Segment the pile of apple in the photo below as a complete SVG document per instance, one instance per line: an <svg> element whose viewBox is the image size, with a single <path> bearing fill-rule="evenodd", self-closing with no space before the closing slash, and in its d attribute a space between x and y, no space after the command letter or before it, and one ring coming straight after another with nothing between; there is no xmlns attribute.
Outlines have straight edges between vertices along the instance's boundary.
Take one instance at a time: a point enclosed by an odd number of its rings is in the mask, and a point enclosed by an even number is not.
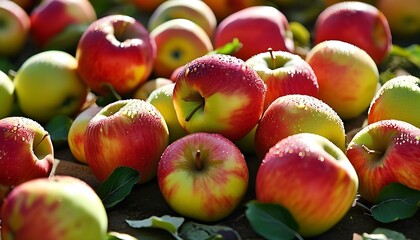
<svg viewBox="0 0 420 240"><path fill-rule="evenodd" d="M375 203L382 188L394 181L420 191L420 79L412 75L402 75L380 84L378 66L387 56L392 47L391 26L386 15L376 6L361 2L329 3L317 17L313 31L313 47L304 53L298 51L288 19L278 8L258 3L225 13L212 2L182 0L156 1L132 1L137 7L157 2L146 25L129 15L112 13L98 18L91 2L83 0L48 0L31 7L30 12L13 1L0 1L0 21L11 22L10 39L0 36L0 55L16 56L30 37L40 50L27 58L12 77L0 71L0 175L1 239L10 239L105 239L107 228L106 211L96 194L88 185L76 178L51 176L54 160L54 148L51 138L43 125L59 114L73 119L68 135L68 146L75 159L88 166L99 181L103 182L120 166L132 167L140 173L140 184L157 179L160 191L171 208L182 216L204 222L217 222L229 216L242 201L251 180L255 182L256 200L265 203L277 203L288 209L299 226L298 233L305 237L319 236L340 221L352 206L357 193L368 202ZM364 125L352 136L345 128L345 122L361 117L366 118ZM256 179L250 179L247 161L258 161L259 166ZM240 46L228 54L218 52L235 40L239 40ZM103 105L97 104L94 100L111 95L120 97Z"/></svg>

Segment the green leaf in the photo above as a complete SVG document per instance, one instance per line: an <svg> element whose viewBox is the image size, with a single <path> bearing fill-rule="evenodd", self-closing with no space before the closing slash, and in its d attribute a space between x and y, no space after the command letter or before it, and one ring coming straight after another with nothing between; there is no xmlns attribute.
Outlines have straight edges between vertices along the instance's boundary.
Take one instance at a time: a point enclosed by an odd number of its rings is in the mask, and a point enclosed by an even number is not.
<svg viewBox="0 0 420 240"><path fill-rule="evenodd" d="M108 231L106 240L136 240L138 239L130 235L123 233L116 232L112 231L113 232L109 232Z"/></svg>
<svg viewBox="0 0 420 240"><path fill-rule="evenodd" d="M106 208L110 208L121 202L124 198L130 194L133 186L138 183L140 179L140 175L138 171L132 168L128 167L117 167L113 172L99 187L97 191L98 196L100 197L105 207Z"/></svg>
<svg viewBox="0 0 420 240"><path fill-rule="evenodd" d="M400 183L398 183L394 182L384 187L381 191L378 196L377 202L381 202L386 200L398 198L406 198L415 197L419 198L419 202L420 200L420 191L413 189L410 188Z"/></svg>
<svg viewBox="0 0 420 240"><path fill-rule="evenodd" d="M55 147L60 147L66 144L68 139L68 133L71 125L73 121L73 119L65 115L57 115L53 117L44 125L45 130L49 133L54 146Z"/></svg>
<svg viewBox="0 0 420 240"><path fill-rule="evenodd" d="M241 238L238 232L231 228L226 226L218 225L209 225L201 224L189 221L183 224L181 229L179 235L182 239L186 240L207 239L207 240L212 239L237 240L240 240Z"/></svg>
<svg viewBox="0 0 420 240"><path fill-rule="evenodd" d="M126 220L126 221L130 227L135 228L157 228L165 230L171 234L175 238L179 240L183 240L182 239L178 234L178 230L179 228L183 223L185 219L181 217L174 217L167 215L165 215L161 217L153 216L149 218L141 220Z"/></svg>
<svg viewBox="0 0 420 240"><path fill-rule="evenodd" d="M208 54L220 54L231 55L235 53L241 48L242 48L242 44L237 37L232 40L232 42L226 44L214 50L209 52Z"/></svg>
<svg viewBox="0 0 420 240"><path fill-rule="evenodd" d="M398 232L383 228L377 228L370 234L364 233L363 236L363 240L406 240L406 237L402 234Z"/></svg>
<svg viewBox="0 0 420 240"><path fill-rule="evenodd" d="M282 206L278 204L268 203L262 203L254 200L247 204L246 216L251 225L255 232L267 239L278 240L289 240L297 238L301 240L303 239L297 232L299 227L297 223L293 217L287 209Z"/></svg>

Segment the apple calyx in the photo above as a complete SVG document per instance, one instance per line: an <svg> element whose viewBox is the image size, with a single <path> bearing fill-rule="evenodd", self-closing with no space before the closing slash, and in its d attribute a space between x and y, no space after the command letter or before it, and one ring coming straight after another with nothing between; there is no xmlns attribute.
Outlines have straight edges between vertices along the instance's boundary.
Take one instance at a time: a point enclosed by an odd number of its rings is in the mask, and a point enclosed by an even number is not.
<svg viewBox="0 0 420 240"><path fill-rule="evenodd" d="M201 171L203 168L203 166L201 156L201 151L198 149L197 149L194 156L194 162L197 169L197 170Z"/></svg>
<svg viewBox="0 0 420 240"><path fill-rule="evenodd" d="M196 91L196 94L188 96L182 99L185 101L190 102L198 102L198 105L186 116L185 121L188 122L192 117L199 109L204 107L205 103L205 101L203 97L199 94Z"/></svg>

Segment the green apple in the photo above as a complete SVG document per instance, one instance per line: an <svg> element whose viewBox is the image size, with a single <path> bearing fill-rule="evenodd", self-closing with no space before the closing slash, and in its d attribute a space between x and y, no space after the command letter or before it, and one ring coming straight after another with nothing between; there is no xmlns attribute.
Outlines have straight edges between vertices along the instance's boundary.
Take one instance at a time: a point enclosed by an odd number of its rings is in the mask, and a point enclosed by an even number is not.
<svg viewBox="0 0 420 240"><path fill-rule="evenodd" d="M150 79L140 85L134 92L132 97L138 99L142 100L146 100L153 91L162 86L166 85L173 84L173 81L169 79L166 78L162 78L158 77L160 78Z"/></svg>
<svg viewBox="0 0 420 240"><path fill-rule="evenodd" d="M88 88L79 76L77 72L77 60L71 55L62 51L51 50L38 53L32 56L25 61L19 69L14 79L15 90L19 107L25 115L44 124L54 116L61 115L73 116L79 112L86 99L88 92Z"/></svg>
<svg viewBox="0 0 420 240"><path fill-rule="evenodd" d="M0 100L2 107L1 105L0 112L0 119L9 116L12 111L12 110L14 103L14 90L15 88L13 82L5 73L0 70Z"/></svg>

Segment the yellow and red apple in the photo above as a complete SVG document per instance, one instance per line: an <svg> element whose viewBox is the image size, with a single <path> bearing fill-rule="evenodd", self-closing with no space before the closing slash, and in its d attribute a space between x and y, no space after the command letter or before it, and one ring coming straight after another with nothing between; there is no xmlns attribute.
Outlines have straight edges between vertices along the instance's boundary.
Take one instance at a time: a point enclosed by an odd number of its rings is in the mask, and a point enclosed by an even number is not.
<svg viewBox="0 0 420 240"><path fill-rule="evenodd" d="M165 78L157 77L159 78L150 79L141 84L135 91L132 96L134 98L142 100L146 100L153 91L158 88L166 85L173 84L173 81L169 79Z"/></svg>

